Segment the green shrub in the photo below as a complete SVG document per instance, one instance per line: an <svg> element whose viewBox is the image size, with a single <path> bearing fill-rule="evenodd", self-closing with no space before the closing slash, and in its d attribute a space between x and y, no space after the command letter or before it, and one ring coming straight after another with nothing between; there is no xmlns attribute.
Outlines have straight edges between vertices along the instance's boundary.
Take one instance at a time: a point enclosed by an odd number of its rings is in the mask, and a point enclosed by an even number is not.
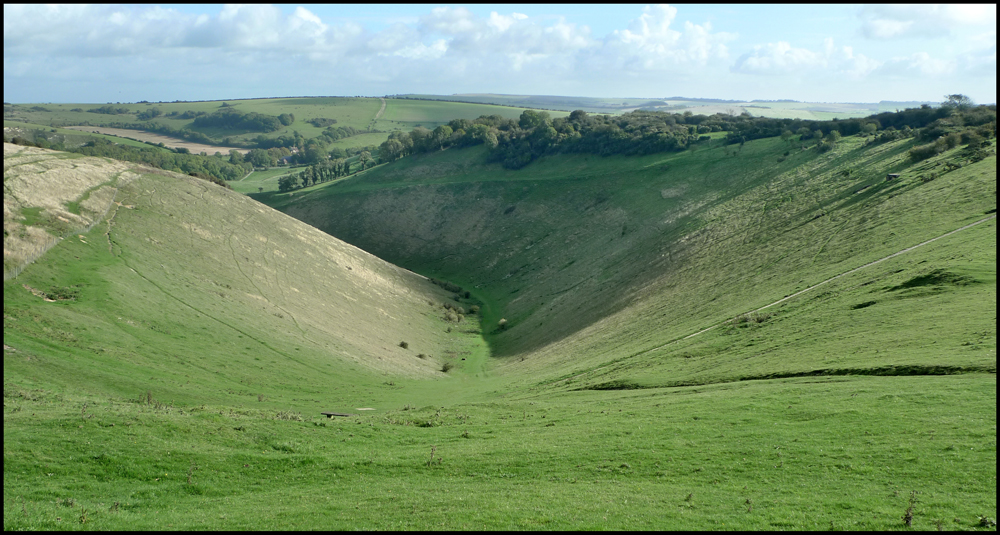
<svg viewBox="0 0 1000 535"><path fill-rule="evenodd" d="M404 349L408 349L408 342L404 341L401 341L398 346Z"/></svg>
<svg viewBox="0 0 1000 535"><path fill-rule="evenodd" d="M937 143L929 143L929 144L918 146L911 149L908 154L910 159L915 162L923 161L935 155L939 152Z"/></svg>

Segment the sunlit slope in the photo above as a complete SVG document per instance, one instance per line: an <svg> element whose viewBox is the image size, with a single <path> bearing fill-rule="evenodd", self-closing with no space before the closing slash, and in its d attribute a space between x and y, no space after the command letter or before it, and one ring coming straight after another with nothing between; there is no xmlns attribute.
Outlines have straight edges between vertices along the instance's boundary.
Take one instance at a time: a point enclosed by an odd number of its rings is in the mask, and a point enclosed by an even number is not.
<svg viewBox="0 0 1000 535"><path fill-rule="evenodd" d="M101 217L110 206L119 181L126 182L134 176L127 164L101 158L91 158L69 153L55 153L41 149L4 143L4 267L5 279L15 274L30 260L39 256L61 236L70 230L89 227Z"/></svg>
<svg viewBox="0 0 1000 535"><path fill-rule="evenodd" d="M508 358L511 373L565 378L635 355L628 367L644 368L652 383L715 381L826 369L880 368L891 365L932 365L941 353L909 351L934 343L931 326L947 319L949 366L995 366L995 274L993 222L897 260L891 278L859 273L837 284L867 283L885 295L838 294L840 301L818 309L804 322L767 340L776 358L722 372L717 361L701 360L674 377L675 365L659 362L649 350L768 304L824 280L978 220L995 208L995 155L972 164L960 148L915 165L906 157L912 140L866 146L860 138L844 138L833 151L823 153L771 139L681 153L639 157L553 156L514 172L487 164L476 149L413 157L369 171L366 175L275 200L280 209L392 262L454 281L487 301L485 326L495 356ZM894 361L871 357L887 335L905 325ZM907 281L940 272L950 282L925 293L911 291ZM989 346L982 352L958 353L973 331ZM802 345L822 331L829 340L851 339L851 344ZM730 353L733 343L717 342L708 352L721 358ZM850 308L869 300L896 304ZM946 172L946 162L964 162L964 167ZM855 336L859 331L878 331L870 340ZM500 317L509 320L506 330L496 328ZM841 325L842 329L816 330L819 325ZM900 179L885 181L887 173L901 173ZM772 326L786 313L779 309ZM828 363L831 354L846 358Z"/></svg>
<svg viewBox="0 0 1000 535"><path fill-rule="evenodd" d="M282 401L323 393L323 400L340 399L364 377L441 377L441 358L462 335L446 333L439 303L449 296L420 276L394 266L241 195L198 179L170 173L144 174L119 187L111 211L89 233L72 234L4 287L5 380L24 385L59 385L114 395L136 396L151 390L156 398L188 403ZM60 159L60 153L32 151Z"/></svg>

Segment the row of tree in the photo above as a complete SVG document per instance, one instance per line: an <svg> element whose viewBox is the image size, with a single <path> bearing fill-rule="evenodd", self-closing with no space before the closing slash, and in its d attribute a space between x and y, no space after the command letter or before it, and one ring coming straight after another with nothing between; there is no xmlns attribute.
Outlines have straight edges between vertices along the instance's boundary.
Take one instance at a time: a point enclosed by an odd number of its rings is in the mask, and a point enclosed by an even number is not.
<svg viewBox="0 0 1000 535"><path fill-rule="evenodd" d="M306 187L340 178L367 168L375 164L375 160L368 151L362 151L357 159L360 164L360 169L353 168L352 162L344 157L331 160L325 160L307 167L300 172L287 175L279 179L279 192L285 192L300 188Z"/></svg>
<svg viewBox="0 0 1000 535"><path fill-rule="evenodd" d="M941 107L929 106L879 114L864 118L825 121L770 118L728 114L698 115L687 112L680 114L640 110L620 115L591 115L581 110L574 111L568 117L552 119L547 112L525 110L517 120L503 118L497 115L483 116L475 120L457 119L431 130L419 126L408 132L395 131L379 148L379 160L385 163L411 154L484 143L489 149L488 159L511 169L521 168L542 155L559 152L607 155L617 154L632 155L683 150L711 139L710 133L726 131L725 142L731 144L769 137L781 137L789 141L795 135L801 140L815 140L822 150L830 150L841 137L853 135L871 136L881 131L894 133L876 136L885 140L914 135L933 140L957 125L980 127L979 136L995 135L996 106L976 106L964 95L950 95Z"/></svg>

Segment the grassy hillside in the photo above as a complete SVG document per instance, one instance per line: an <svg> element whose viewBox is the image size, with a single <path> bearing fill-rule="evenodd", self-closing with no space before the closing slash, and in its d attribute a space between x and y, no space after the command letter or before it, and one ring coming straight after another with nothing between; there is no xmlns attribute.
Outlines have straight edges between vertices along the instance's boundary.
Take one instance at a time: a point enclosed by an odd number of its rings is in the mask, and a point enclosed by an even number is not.
<svg viewBox="0 0 1000 535"><path fill-rule="evenodd" d="M828 154L792 147L778 139L640 158L553 155L517 172L484 163L481 148L421 156L374 169L358 177L286 196L271 195L264 200L296 217L390 261L462 285L486 302L484 326L496 357L552 356L560 366L545 357L530 374L554 373L644 351L763 306L816 283L987 216L995 206L995 156L926 181L920 177L964 157L960 149L913 166L906 157L911 141L865 146L861 138L847 138ZM967 246L987 250L971 263L955 261L909 267L878 283L891 286L934 272L963 283L945 285L961 303L972 299L984 313L960 317L971 330L992 333L993 283L989 269L992 222L971 233L978 237ZM888 364L860 354L839 364L846 367L876 367ZM905 301L920 310L922 299L939 299L930 294ZM996 357L984 354L969 362L985 365ZM885 181L888 172L901 173L901 179ZM508 319L507 329L496 328L500 318ZM778 373L765 365L758 374ZM808 359L801 367L811 370L815 363ZM872 314L877 308L850 314Z"/></svg>
<svg viewBox="0 0 1000 535"><path fill-rule="evenodd" d="M995 223L994 218L857 271L847 272L995 214L995 154L972 164L960 147L914 165L906 157L909 140L869 146L847 137L828 153L805 150L774 139L642 157L550 156L514 172L485 162L482 147L407 157L343 180L287 194L250 194L368 251L357 249L229 190L189 177L125 166L137 177L114 184L113 208L91 229L63 239L4 287L4 529L683 529L980 529L996 518ZM484 309L459 323L445 321L443 304ZM459 284L472 297L456 296L406 269ZM21 224L38 223L42 204L25 197ZM31 168L5 155L5 188L17 167L28 184ZM755 313L758 308L822 282L817 288ZM326 420L320 411L354 414ZM54 162L67 157L31 149ZM68 210L80 197L57 200Z"/></svg>
<svg viewBox="0 0 1000 535"><path fill-rule="evenodd" d="M464 333L445 334L448 324L439 317L440 304L448 295L419 276L393 266L241 196L198 179L176 175L145 174L137 178L133 168L131 181L118 181L111 209L91 231L71 234L38 263L5 286L5 343L17 350L17 358L5 367L6 381L72 385L83 375L95 378L87 390L131 397L150 388L143 378L155 375L159 397L183 403L255 402L258 394L277 402L319 386L293 393L287 388L311 377L333 387L357 388L358 378L382 372L395 376L443 377L439 365L463 343ZM18 170L17 159L31 158L35 169L47 158L60 162L60 153L30 148L4 160ZM53 338L59 342L58 357L52 354Z"/></svg>

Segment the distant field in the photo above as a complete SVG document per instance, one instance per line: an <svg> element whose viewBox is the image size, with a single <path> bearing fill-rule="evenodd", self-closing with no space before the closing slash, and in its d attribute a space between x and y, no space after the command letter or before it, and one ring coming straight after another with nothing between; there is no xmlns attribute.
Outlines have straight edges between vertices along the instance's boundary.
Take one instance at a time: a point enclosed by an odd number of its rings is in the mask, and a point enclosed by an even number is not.
<svg viewBox="0 0 1000 535"><path fill-rule="evenodd" d="M122 138L135 140L140 142L161 143L170 148L186 148L193 154L204 152L208 155L213 155L217 152L227 154L233 149L245 155L250 150L232 147L205 145L146 131L103 127L79 126L69 126L65 129L75 130L83 132L105 134Z"/></svg>
<svg viewBox="0 0 1000 535"><path fill-rule="evenodd" d="M54 134L51 138L56 141L61 141L68 146L79 146L96 138L125 145L144 148L150 148L154 146L135 140L106 134L98 134L72 129L68 127L59 127L53 128L41 125L4 120L4 126L5 132L12 136L17 135L23 135L40 131Z"/></svg>
<svg viewBox="0 0 1000 535"><path fill-rule="evenodd" d="M241 180L235 180L228 183L233 190L243 194L258 193L263 187L263 192L278 192L278 179L288 174L300 172L304 168L275 167L262 171L254 171Z"/></svg>
<svg viewBox="0 0 1000 535"><path fill-rule="evenodd" d="M187 111L211 113L226 105L237 110L277 116L283 113L294 114L295 122L278 130L263 134L267 138L290 136L296 131L307 139L320 135L326 129L307 122L312 119L334 120L333 127L351 127L366 133L338 140L331 147L352 148L380 145L392 130L408 131L418 125L433 128L457 118L474 119L482 115L496 114L509 118L518 118L525 108L421 100L385 99L386 109L376 121L376 116L382 108L382 99L361 97L304 97L203 102L187 102L124 104L110 104L115 108L127 109L131 113L111 115L86 112L104 104L18 104L5 107L5 119L41 125L45 128L53 126L72 126L81 131L94 131L163 143L169 146L188 147L194 154L204 151L211 155L217 150L228 152L227 147L198 144L154 133L108 127L112 123L140 124L137 114L155 107L164 114L150 121L177 129L187 128L208 135L215 139L229 138L235 141L247 141L262 135L258 132L237 132L195 127L192 120L165 117L172 112L183 113ZM561 112L551 112L552 117L567 115ZM370 127L383 132L367 133Z"/></svg>
<svg viewBox="0 0 1000 535"><path fill-rule="evenodd" d="M455 95L403 95L434 100L488 103L569 111L579 109L594 113L624 113L640 108L649 108L675 113L689 111L695 114L731 113L738 115L745 111L755 116L778 118L794 118L820 120L839 118L864 117L880 112L919 106L922 102L868 103L815 103L791 101L733 101L706 99L660 98L610 98L477 94L459 94Z"/></svg>
<svg viewBox="0 0 1000 535"><path fill-rule="evenodd" d="M475 119L484 115L499 115L506 118L518 119L526 108L455 102L448 102L425 100L391 99L386 99L387 103L386 111L378 123L378 128L382 130L401 130L408 131L417 126L422 126L432 129L453 119ZM548 112L553 117L561 117L569 114L565 112Z"/></svg>

